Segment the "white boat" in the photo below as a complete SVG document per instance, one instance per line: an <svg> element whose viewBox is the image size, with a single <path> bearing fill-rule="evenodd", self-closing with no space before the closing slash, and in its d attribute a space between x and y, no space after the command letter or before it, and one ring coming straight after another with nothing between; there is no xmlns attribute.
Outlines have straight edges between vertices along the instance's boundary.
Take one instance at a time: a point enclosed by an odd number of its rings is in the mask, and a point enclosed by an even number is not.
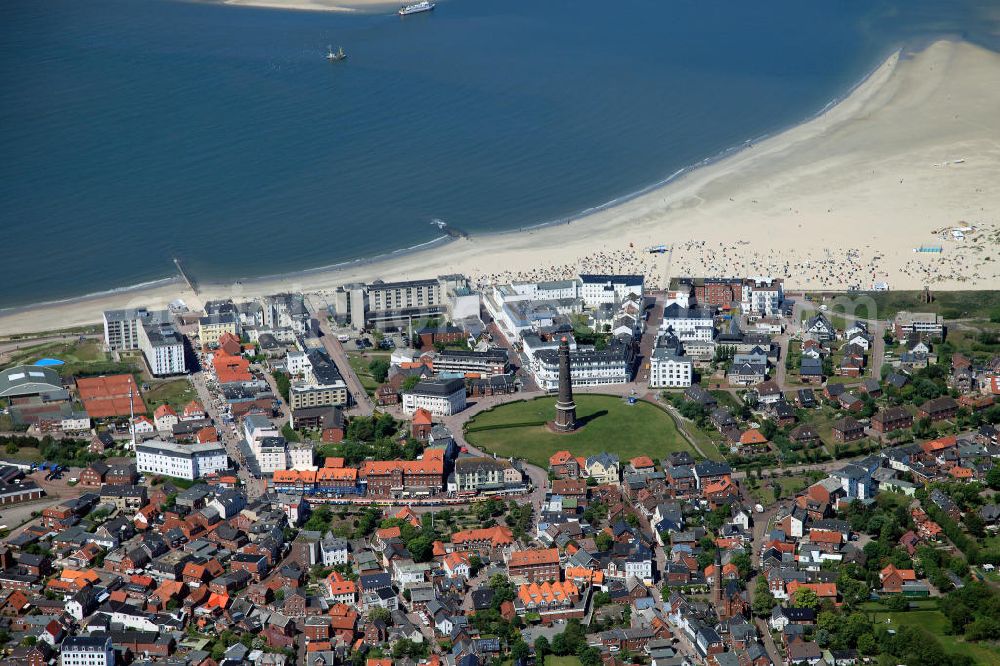
<svg viewBox="0 0 1000 666"><path fill-rule="evenodd" d="M428 0L421 0L421 1L413 4L405 5L398 11L399 15L402 16L430 11L434 9L436 5Z"/></svg>
<svg viewBox="0 0 1000 666"><path fill-rule="evenodd" d="M328 52L326 55L326 59L329 61L338 61L346 59L347 56L342 47L339 47L337 52L332 51L332 46L328 46Z"/></svg>

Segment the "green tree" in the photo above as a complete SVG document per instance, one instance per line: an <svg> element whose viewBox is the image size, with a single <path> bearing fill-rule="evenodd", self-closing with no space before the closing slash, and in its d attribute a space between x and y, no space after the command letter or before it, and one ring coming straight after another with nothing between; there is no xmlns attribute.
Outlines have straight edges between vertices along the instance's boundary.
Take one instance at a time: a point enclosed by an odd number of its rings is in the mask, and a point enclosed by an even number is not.
<svg viewBox="0 0 1000 666"><path fill-rule="evenodd" d="M289 399L289 394L291 382L289 375L287 373L280 371L274 371L273 376L274 380L280 394L285 402L287 403Z"/></svg>
<svg viewBox="0 0 1000 666"><path fill-rule="evenodd" d="M390 366L389 362L383 358L376 358L369 363L368 368L374 380L379 383L385 382L389 372Z"/></svg>
<svg viewBox="0 0 1000 666"><path fill-rule="evenodd" d="M387 624L391 624L391 612L385 608L377 606L368 611L368 618L369 622L373 622L379 620Z"/></svg>
<svg viewBox="0 0 1000 666"><path fill-rule="evenodd" d="M552 650L548 640L545 636L541 636L535 640L534 644L535 654L538 659L544 659L545 655L551 654Z"/></svg>
<svg viewBox="0 0 1000 666"><path fill-rule="evenodd" d="M416 385L416 384L420 382L422 378L420 375L410 375L403 379L401 386L402 391L404 392L412 390Z"/></svg>
<svg viewBox="0 0 1000 666"><path fill-rule="evenodd" d="M813 589L806 587L802 587L795 591L794 596L794 607L818 609L820 601L816 593Z"/></svg>
<svg viewBox="0 0 1000 666"><path fill-rule="evenodd" d="M522 639L518 639L511 645L510 652L510 657L515 664L519 662L526 662L529 656L530 651L528 646Z"/></svg>

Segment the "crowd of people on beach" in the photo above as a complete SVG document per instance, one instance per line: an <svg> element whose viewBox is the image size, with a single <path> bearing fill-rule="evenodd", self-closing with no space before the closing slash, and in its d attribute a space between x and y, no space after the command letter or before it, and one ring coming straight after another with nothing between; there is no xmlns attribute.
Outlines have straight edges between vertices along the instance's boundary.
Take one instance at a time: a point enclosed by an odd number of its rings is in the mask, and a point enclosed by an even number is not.
<svg viewBox="0 0 1000 666"><path fill-rule="evenodd" d="M759 245L744 241L710 243L702 240L691 240L675 243L664 252L651 252L646 248L632 246L619 250L605 250L582 256L574 263L542 265L530 270L477 273L471 277L478 287L512 282L534 282L564 280L582 273L613 274L644 274L650 289L664 288L671 277L689 276L706 277L761 276L782 278L802 288L846 290L857 289L891 288L895 278L926 286L955 280L995 286L1000 278L1000 257L991 257L987 247L997 245L1000 240L1000 229L994 225L982 225L959 241L942 234L946 244L937 252L916 252L903 262L887 259L883 251L869 243L860 247L825 248L821 251L778 248L761 249Z"/></svg>

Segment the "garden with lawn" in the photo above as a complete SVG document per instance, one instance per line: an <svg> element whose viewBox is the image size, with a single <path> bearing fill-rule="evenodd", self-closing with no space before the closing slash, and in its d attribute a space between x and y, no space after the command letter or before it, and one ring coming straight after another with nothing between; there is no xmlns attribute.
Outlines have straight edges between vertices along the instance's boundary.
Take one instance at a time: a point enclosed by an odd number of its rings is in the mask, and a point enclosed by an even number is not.
<svg viewBox="0 0 1000 666"><path fill-rule="evenodd" d="M970 657L978 664L1000 664L1000 649L986 643L975 643L964 640L961 635L948 634L948 619L939 610L916 610L903 612L876 612L872 614L874 621L883 624L888 628L897 628L901 626L911 626L927 632L937 640L946 653L964 655Z"/></svg>
<svg viewBox="0 0 1000 666"><path fill-rule="evenodd" d="M575 396L579 429L570 433L554 433L545 424L554 419L556 398L552 396L505 404L476 415L466 426L466 440L476 447L498 455L517 457L544 468L548 466L549 457L557 451L566 449L578 456L587 456L605 452L617 454L623 463L641 454L659 460L676 451L687 451L697 457L696 453L680 433L669 414L656 405L642 401L631 404L620 396L582 394Z"/></svg>

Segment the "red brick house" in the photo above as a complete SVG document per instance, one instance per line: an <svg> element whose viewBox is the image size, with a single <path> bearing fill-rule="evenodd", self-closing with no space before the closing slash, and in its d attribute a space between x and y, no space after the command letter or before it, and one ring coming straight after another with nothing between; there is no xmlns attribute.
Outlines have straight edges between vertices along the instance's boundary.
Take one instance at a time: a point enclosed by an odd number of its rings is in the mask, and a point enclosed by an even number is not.
<svg viewBox="0 0 1000 666"><path fill-rule="evenodd" d="M918 409L917 417L920 419L928 418L933 422L949 419L954 417L957 413L959 407L957 402L949 396L944 396L924 402Z"/></svg>
<svg viewBox="0 0 1000 666"><path fill-rule="evenodd" d="M894 565L890 564L880 571L880 578L882 586L882 593L889 594L897 594L902 592L903 584L916 581L916 574L914 570L910 569L897 569Z"/></svg>
<svg viewBox="0 0 1000 666"><path fill-rule="evenodd" d="M851 416L847 416L839 419L832 424L832 434L834 441L841 443L855 441L864 438L865 434L865 427L858 421Z"/></svg>
<svg viewBox="0 0 1000 666"><path fill-rule="evenodd" d="M913 423L913 416L905 408L898 406L893 406L880 411L872 417L871 422L872 429L881 434L885 434L893 431L912 427Z"/></svg>
<svg viewBox="0 0 1000 666"><path fill-rule="evenodd" d="M548 549L532 549L512 552L508 561L508 572L511 577L518 576L523 576L530 582L559 581L561 571L559 563L559 552L555 547Z"/></svg>

